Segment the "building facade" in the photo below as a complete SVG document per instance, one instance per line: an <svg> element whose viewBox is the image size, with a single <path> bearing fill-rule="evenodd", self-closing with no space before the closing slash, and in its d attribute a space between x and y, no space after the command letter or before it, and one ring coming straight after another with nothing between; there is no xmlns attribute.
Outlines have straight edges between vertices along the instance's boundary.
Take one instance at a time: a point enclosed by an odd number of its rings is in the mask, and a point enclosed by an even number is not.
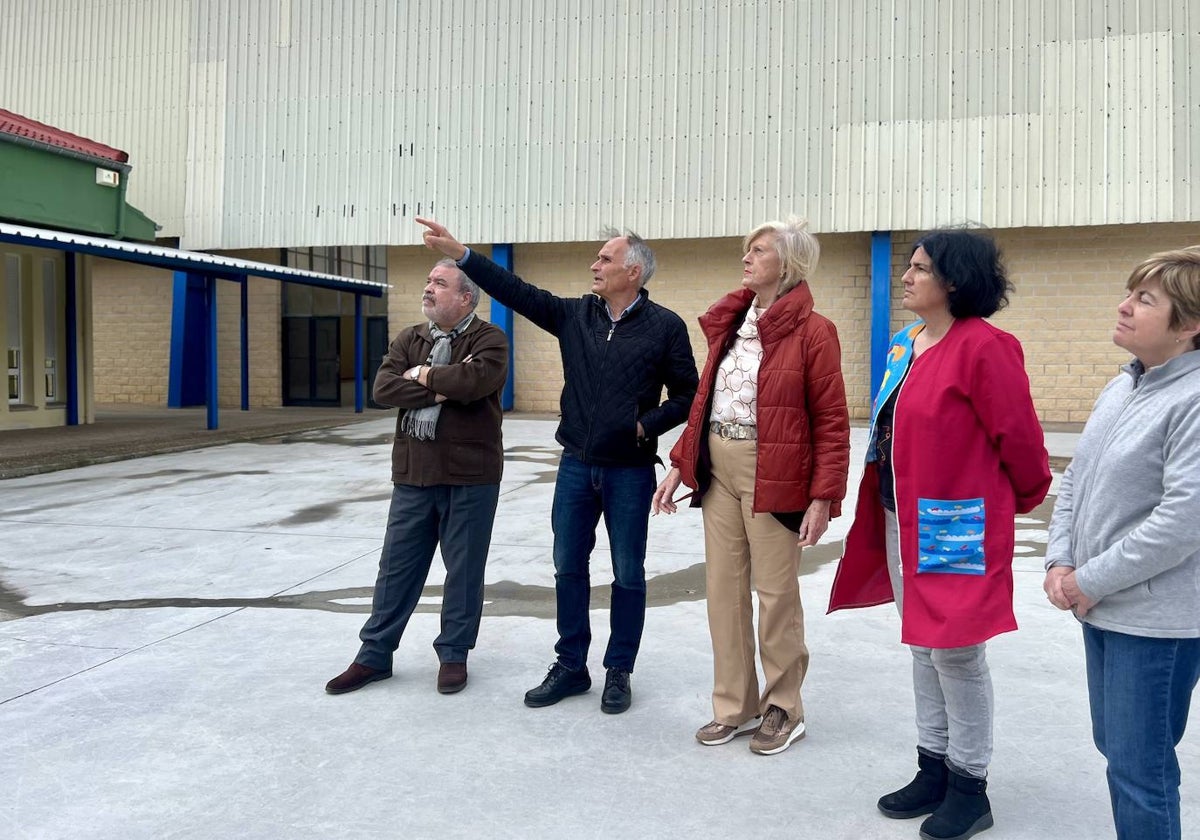
<svg viewBox="0 0 1200 840"><path fill-rule="evenodd" d="M419 319L419 289L434 257L420 247L415 215L431 215L481 251L504 243L522 277L565 294L583 293L603 224L631 227L657 244L662 264L650 294L685 317L702 352L694 317L740 280L741 235L766 219L805 215L822 243L823 257L812 283L817 306L839 325L852 413L865 418L871 393L872 330L907 320L898 306L900 274L917 231L965 222L993 228L1005 251L1018 293L995 321L1021 338L1039 412L1045 420L1079 422L1124 357L1110 342L1114 310L1129 269L1151 252L1200 241L1200 12L1191 0L1062 4L1051 0L764 0L643 3L391 0L369 4L317 0L116 0L110 3L19 0L0 7L0 104L128 149L140 165L130 195L181 247L282 261L295 249L373 249L386 259L388 332ZM96 342L110 362L96 373L97 399L160 403L171 343L154 332L176 305L168 290L113 264L94 268ZM518 318L514 326L516 408L554 411L561 382L553 340ZM288 402L286 289L268 285L254 303L279 325L279 335L256 335L261 404ZM881 242L889 254L892 306L886 313L872 304ZM128 327L145 319L156 322L133 344Z"/></svg>

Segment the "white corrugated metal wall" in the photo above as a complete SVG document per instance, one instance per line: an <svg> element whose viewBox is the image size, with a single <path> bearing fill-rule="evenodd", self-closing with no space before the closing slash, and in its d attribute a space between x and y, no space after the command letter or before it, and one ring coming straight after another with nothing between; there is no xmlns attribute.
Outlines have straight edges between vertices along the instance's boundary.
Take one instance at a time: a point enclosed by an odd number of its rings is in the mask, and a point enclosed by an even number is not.
<svg viewBox="0 0 1200 840"><path fill-rule="evenodd" d="M1200 5L1193 0L757 0L635 2L504 0L111 0L10 0L0 5L0 104L127 150L135 165L130 198L190 248L232 248L293 245L415 243L414 214L433 213L469 241L565 241L593 238L604 221L631 226L656 239L739 235L748 221L794 211L809 215L818 231L913 229L970 219L1000 228L1200 220Z"/></svg>

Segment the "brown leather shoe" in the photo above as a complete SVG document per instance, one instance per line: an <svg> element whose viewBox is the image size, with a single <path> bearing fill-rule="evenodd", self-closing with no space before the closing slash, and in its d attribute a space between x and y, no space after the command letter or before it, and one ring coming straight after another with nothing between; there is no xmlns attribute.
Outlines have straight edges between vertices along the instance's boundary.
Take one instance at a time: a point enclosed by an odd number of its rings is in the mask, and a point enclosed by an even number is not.
<svg viewBox="0 0 1200 840"><path fill-rule="evenodd" d="M371 682L386 679L392 677L392 669L376 670L360 664L356 662L352 664L341 674L328 682L325 687L326 692L330 694L341 694L351 692L359 689Z"/></svg>
<svg viewBox="0 0 1200 840"><path fill-rule="evenodd" d="M445 662L440 665L437 681L437 692L444 694L452 694L460 691L466 686L468 677L466 662Z"/></svg>

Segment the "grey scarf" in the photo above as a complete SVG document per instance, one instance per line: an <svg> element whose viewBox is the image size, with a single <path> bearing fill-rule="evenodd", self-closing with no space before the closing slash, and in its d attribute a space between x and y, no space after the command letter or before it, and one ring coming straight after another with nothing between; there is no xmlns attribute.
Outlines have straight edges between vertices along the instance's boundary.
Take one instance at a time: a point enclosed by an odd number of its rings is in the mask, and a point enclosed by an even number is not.
<svg viewBox="0 0 1200 840"><path fill-rule="evenodd" d="M442 405L437 403L431 406L408 410L401 422L401 431L418 440L433 440ZM443 366L449 363L451 356L451 342L468 328L474 318L474 313L471 313L448 332L442 331L432 320L429 325L434 344L426 363L431 366Z"/></svg>

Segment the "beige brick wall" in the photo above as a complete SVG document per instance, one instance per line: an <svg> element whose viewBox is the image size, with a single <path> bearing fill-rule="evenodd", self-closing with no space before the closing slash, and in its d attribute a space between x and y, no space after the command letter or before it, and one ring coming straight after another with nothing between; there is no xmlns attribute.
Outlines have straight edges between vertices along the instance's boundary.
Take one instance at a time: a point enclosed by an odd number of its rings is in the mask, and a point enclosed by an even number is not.
<svg viewBox="0 0 1200 840"><path fill-rule="evenodd" d="M251 407L277 407L282 401L281 281L250 276L247 288L247 316L249 379L249 403ZM218 399L221 407L239 407L241 398L240 347L240 284L224 281L218 284L218 362L219 366ZM272 264L280 263L278 248L227 252L225 256Z"/></svg>
<svg viewBox="0 0 1200 840"><path fill-rule="evenodd" d="M1004 230L996 232L1017 290L1010 306L993 320L1022 341L1039 416L1046 421L1083 422L1098 391L1126 358L1110 341L1116 308L1129 270L1151 253L1200 241L1200 223L1183 224ZM95 323L95 374L97 401L166 405L172 290L172 273L97 259L92 270ZM870 397L870 234L821 234L822 258L811 283L818 310L838 326L851 416L859 421L868 417ZM660 266L649 287L652 299L678 312L688 325L700 366L705 353L696 320L719 296L740 285L740 238L654 242ZM251 405L274 406L281 404L279 283L252 277L249 290ZM557 412L562 380L557 340L518 316L515 320L515 406L519 411ZM517 272L530 282L564 296L581 296L590 288L590 266L601 243L597 242L518 245L514 256ZM389 333L421 320L420 293L437 255L419 246L389 247ZM225 281L219 286L221 406L237 406L239 398L238 286ZM912 318L900 306L900 280L915 231L894 234L892 329L900 328ZM260 250L230 255L277 263L276 250ZM491 306L485 295L478 312L488 318ZM486 255L490 246L474 246Z"/></svg>
<svg viewBox="0 0 1200 840"><path fill-rule="evenodd" d="M1080 423L1086 421L1097 394L1129 356L1111 342L1117 306L1123 296L1125 281L1135 265L1153 253L1200 242L1200 223L1071 228L1031 228L994 231L1016 290L1008 307L991 319L996 325L1013 333L1022 343L1035 404L1042 421ZM900 278L916 233L907 231L894 236L893 269L893 328L898 329L912 319L900 306Z"/></svg>
<svg viewBox="0 0 1200 840"><path fill-rule="evenodd" d="M842 349L843 376L846 384L848 405L852 420L862 420L869 417L871 397L870 382L870 233L854 234L824 234L819 236L822 252L820 263L811 283L817 311L834 321L837 326Z"/></svg>
<svg viewBox="0 0 1200 840"><path fill-rule="evenodd" d="M869 235L863 234L821 236L822 254L818 269L811 281L818 311L835 321L841 338L848 396L853 412L865 417L869 409ZM687 324L699 367L704 365L706 350L696 319L722 295L741 286L741 239L722 238L706 240L677 240L654 242L658 268L648 287L652 299L678 313ZM557 413L562 383L561 359L556 339L518 315L513 329L516 349L514 383L516 410ZM531 283L561 296L583 296L590 288L590 267L602 242L521 245L514 249L515 272ZM391 330L420 319L419 288L434 260L430 252L419 249L394 248L389 251L389 275L393 288L388 316L403 319ZM478 311L486 317L490 307L485 298ZM490 253L488 246L477 246L482 253Z"/></svg>
<svg viewBox="0 0 1200 840"><path fill-rule="evenodd" d="M165 407L168 399L174 272L113 260L95 259L91 270L95 331L94 346L96 401L100 403L125 403ZM252 276L248 289L250 407L277 406L281 403L280 282ZM218 398L220 407L240 407L240 287L236 282L220 281L217 288L218 330ZM229 252L228 256L277 264L278 250Z"/></svg>
<svg viewBox="0 0 1200 840"><path fill-rule="evenodd" d="M94 333L93 354L96 402L166 405L168 389L172 299L172 273L131 263L95 258L91 265L92 300Z"/></svg>

